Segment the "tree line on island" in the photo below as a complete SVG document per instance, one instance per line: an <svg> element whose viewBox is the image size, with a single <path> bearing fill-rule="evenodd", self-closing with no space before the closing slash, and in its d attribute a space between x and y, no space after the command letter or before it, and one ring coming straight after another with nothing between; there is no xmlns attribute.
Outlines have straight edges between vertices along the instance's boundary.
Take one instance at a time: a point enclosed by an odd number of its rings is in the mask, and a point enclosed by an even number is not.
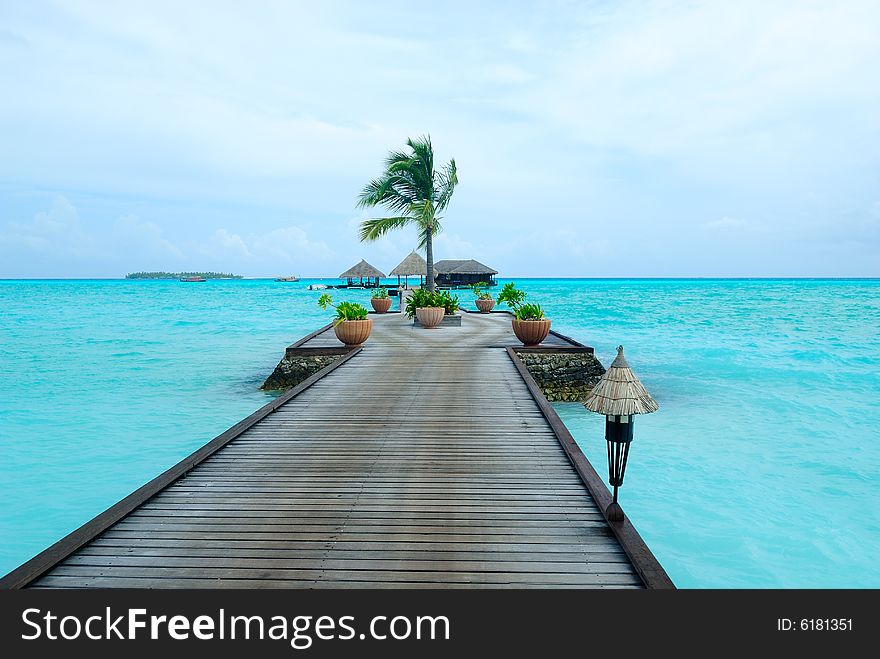
<svg viewBox="0 0 880 659"><path fill-rule="evenodd" d="M126 275L124 279L175 279L200 277L206 279L242 279L244 276L235 274L212 272L134 272Z"/></svg>

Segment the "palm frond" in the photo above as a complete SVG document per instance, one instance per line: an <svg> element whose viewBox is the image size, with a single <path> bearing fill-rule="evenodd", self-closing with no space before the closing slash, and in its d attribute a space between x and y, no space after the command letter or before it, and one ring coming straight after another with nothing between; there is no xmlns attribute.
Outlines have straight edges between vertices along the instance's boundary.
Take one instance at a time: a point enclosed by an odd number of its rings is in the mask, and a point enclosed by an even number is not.
<svg viewBox="0 0 880 659"><path fill-rule="evenodd" d="M434 161L433 150L429 134L415 139L408 139L407 144L413 152L409 169L420 190L424 198L434 198L433 163Z"/></svg>
<svg viewBox="0 0 880 659"><path fill-rule="evenodd" d="M443 229L439 222L442 218L436 215L437 207L431 200L423 200L412 205L410 213L414 218L419 230L420 241L419 248L423 248L426 244L429 235L433 236Z"/></svg>
<svg viewBox="0 0 880 659"><path fill-rule="evenodd" d="M411 155L400 151L390 151L385 160L385 165L386 169L390 169L402 163L407 163L412 159Z"/></svg>
<svg viewBox="0 0 880 659"><path fill-rule="evenodd" d="M361 193L357 202L358 207L374 207L378 205L383 205L394 211L401 212L406 210L418 197L416 193L404 178L386 176L370 182Z"/></svg>
<svg viewBox="0 0 880 659"><path fill-rule="evenodd" d="M424 249L427 243L429 233L426 226L419 225L419 242L416 249ZM433 229L430 233L432 237L443 231L442 225L440 223L441 217L435 217L433 224Z"/></svg>
<svg viewBox="0 0 880 659"><path fill-rule="evenodd" d="M418 160L421 165L424 172L429 174L433 173L433 150L430 135L426 135L413 139L407 139L407 145L413 150L414 159Z"/></svg>
<svg viewBox="0 0 880 659"><path fill-rule="evenodd" d="M420 200L411 205L409 214L413 217L418 218L419 226L428 226L432 224L436 213L436 208L434 202L428 199Z"/></svg>
<svg viewBox="0 0 880 659"><path fill-rule="evenodd" d="M387 193L389 188L389 181L385 178L379 178L371 181L367 184L359 195L357 203L358 207L370 207L379 204Z"/></svg>
<svg viewBox="0 0 880 659"><path fill-rule="evenodd" d="M374 218L365 220L361 223L359 231L361 242L375 241L390 231L404 227L413 222L414 218L410 216L396 216L398 217Z"/></svg>
<svg viewBox="0 0 880 659"><path fill-rule="evenodd" d="M448 205L455 188L458 183L457 167L454 159L451 159L442 172L438 176L440 183L438 187L437 202L438 210L444 210Z"/></svg>

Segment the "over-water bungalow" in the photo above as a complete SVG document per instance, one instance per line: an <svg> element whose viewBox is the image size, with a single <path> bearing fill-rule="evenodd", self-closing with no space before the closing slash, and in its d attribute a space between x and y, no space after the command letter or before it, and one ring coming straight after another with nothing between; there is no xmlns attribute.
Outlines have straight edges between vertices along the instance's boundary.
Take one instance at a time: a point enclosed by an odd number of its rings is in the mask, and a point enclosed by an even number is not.
<svg viewBox="0 0 880 659"><path fill-rule="evenodd" d="M408 278L411 276L419 276L419 285L423 287L427 272L427 264L424 258L414 250L399 264L390 272L390 276L397 276L398 280L398 287L401 287L401 277L403 277L403 286L408 289Z"/></svg>
<svg viewBox="0 0 880 659"><path fill-rule="evenodd" d="M496 285L495 276L499 272L473 259L466 260L442 260L434 263L435 281L438 287L452 288L468 287L483 282L490 286Z"/></svg>
<svg viewBox="0 0 880 659"><path fill-rule="evenodd" d="M340 274L338 278L346 280L345 287L379 288L380 280L386 276L383 273L363 259L346 271Z"/></svg>

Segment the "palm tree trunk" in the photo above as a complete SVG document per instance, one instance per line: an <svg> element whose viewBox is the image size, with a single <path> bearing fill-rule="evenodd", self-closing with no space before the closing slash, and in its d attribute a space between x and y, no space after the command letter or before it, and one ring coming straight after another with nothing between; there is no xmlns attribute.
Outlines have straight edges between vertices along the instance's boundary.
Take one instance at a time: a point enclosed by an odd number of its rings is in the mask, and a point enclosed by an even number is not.
<svg viewBox="0 0 880 659"><path fill-rule="evenodd" d="M433 247L432 240L433 228L428 226L426 237L426 252L427 274L427 284L428 290L432 292L435 290L434 273Z"/></svg>

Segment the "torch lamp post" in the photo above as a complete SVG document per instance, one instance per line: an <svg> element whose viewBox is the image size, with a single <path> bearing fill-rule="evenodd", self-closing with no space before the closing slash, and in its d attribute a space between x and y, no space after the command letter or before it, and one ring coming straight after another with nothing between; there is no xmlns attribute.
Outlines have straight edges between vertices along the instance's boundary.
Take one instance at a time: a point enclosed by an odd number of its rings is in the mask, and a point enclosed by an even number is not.
<svg viewBox="0 0 880 659"><path fill-rule="evenodd" d="M659 409L659 405L649 394L630 368L624 356L623 346L618 346L616 358L585 400L583 405L591 411L606 415L605 432L609 471L609 482L613 489L612 501L606 509L605 516L610 521L622 521L625 516L618 502L618 490L623 482L630 448L633 438L633 425L634 415L654 412Z"/></svg>

